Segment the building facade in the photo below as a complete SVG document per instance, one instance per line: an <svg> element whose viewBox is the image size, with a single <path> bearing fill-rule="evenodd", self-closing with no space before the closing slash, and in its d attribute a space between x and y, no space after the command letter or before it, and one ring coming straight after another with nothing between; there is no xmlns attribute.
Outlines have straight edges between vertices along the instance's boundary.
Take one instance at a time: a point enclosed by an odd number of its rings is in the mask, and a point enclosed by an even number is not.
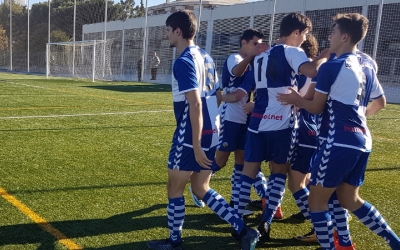
<svg viewBox="0 0 400 250"><path fill-rule="evenodd" d="M204 1L209 8L203 8L201 12L199 32L196 37L196 44L209 52L216 62L217 68L220 74L224 62L229 55L239 50L239 37L244 29L252 27L263 31L266 36L265 40L272 43L279 37L279 25L282 17L291 12L297 12L302 13L310 17L313 23L312 33L317 37L321 49L330 46L327 37L330 32L333 16L338 13L347 12L355 12L360 13L369 18L370 24L367 36L359 45L359 49L371 55L375 55L378 63L380 79L387 87L397 83L400 73L400 17L398 13L400 6L400 0L385 0L380 12L380 0L354 0L350 1L340 0L336 1L324 0L282 0L277 2L274 10L274 1L265 1L228 5L218 5L210 1ZM146 31L146 41L143 42L145 27L145 18L137 18L124 21L107 22L107 39L113 39L112 65L113 75L118 79L134 80L136 73L134 69L139 58L144 54L145 62L149 61L153 52L157 52L161 59L160 72L165 76L164 81L169 82L173 60L178 56L174 50L170 48L169 43L166 37L165 21L169 13L183 8L192 10L199 16L199 8L194 5L197 1L183 0L150 7ZM104 23L98 23L83 26L83 40L103 39L104 31ZM400 91L395 93L400 97Z"/></svg>

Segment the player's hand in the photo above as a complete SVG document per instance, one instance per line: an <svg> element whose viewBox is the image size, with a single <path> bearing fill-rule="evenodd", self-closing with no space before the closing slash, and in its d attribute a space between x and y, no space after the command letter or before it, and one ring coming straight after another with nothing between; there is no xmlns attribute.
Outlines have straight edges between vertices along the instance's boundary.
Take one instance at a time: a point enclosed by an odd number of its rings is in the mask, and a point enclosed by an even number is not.
<svg viewBox="0 0 400 250"><path fill-rule="evenodd" d="M297 104L299 99L302 98L298 92L294 89L291 87L288 88L289 92L290 93L285 94L283 93L279 93L277 96L277 100L283 105L294 105L299 106L295 104Z"/></svg>
<svg viewBox="0 0 400 250"><path fill-rule="evenodd" d="M201 147L193 147L194 151L195 157L196 162L202 167L207 169L211 169L212 161L208 159L204 151Z"/></svg>
<svg viewBox="0 0 400 250"><path fill-rule="evenodd" d="M323 50L322 49L320 56L324 58L329 59L331 54L330 49L331 48L327 48Z"/></svg>
<svg viewBox="0 0 400 250"><path fill-rule="evenodd" d="M254 57L266 51L270 48L270 45L267 43L261 43L257 44L254 48L251 53L252 56Z"/></svg>
<svg viewBox="0 0 400 250"><path fill-rule="evenodd" d="M244 113L249 114L253 112L254 106L254 102L249 102L245 104L242 107L242 108L244 112Z"/></svg>

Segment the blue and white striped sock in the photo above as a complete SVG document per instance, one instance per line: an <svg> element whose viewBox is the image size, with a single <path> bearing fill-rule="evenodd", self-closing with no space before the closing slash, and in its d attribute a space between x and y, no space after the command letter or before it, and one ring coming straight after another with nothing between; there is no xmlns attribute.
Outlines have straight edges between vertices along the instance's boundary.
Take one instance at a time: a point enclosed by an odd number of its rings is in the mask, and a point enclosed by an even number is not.
<svg viewBox="0 0 400 250"><path fill-rule="evenodd" d="M366 201L360 208L352 213L357 216L360 221L365 225L372 231L378 235L385 239L392 249L400 250L400 241L399 237L395 234L376 208L367 202Z"/></svg>
<svg viewBox="0 0 400 250"><path fill-rule="evenodd" d="M266 197L267 187L267 181L264 175L260 169L256 176L254 180L254 185L253 183L254 189L255 189L257 194L261 199Z"/></svg>
<svg viewBox="0 0 400 250"><path fill-rule="evenodd" d="M245 225L243 221L240 216L236 213L234 209L229 206L229 205L222 196L212 189L209 189L203 198L203 200L211 210L215 213L222 219L230 224L236 230L238 234L245 228Z"/></svg>
<svg viewBox="0 0 400 250"><path fill-rule="evenodd" d="M293 194L293 196L297 205L304 217L308 220L310 220L309 209L308 201L309 191L307 188L303 188L305 189L302 189Z"/></svg>
<svg viewBox="0 0 400 250"><path fill-rule="evenodd" d="M174 243L178 243L181 242L181 238L182 228L184 222L185 212L185 201L184 197L178 197L180 198L175 198L169 199L169 203L167 207L168 221L168 226L170 233L170 241Z"/></svg>
<svg viewBox="0 0 400 250"><path fill-rule="evenodd" d="M310 215L312 223L313 224L318 241L321 246L323 250L335 250L334 240L333 235L333 230L331 218L329 211L326 211L322 212L310 212Z"/></svg>
<svg viewBox="0 0 400 250"><path fill-rule="evenodd" d="M263 216L263 221L267 222L268 226L272 223L273 217L276 212L278 208L281 204L283 196L285 191L286 175L282 174L272 174L269 176L268 183L267 187L268 185L266 196L267 201L266 199L267 206L265 210L265 212Z"/></svg>
<svg viewBox="0 0 400 250"><path fill-rule="evenodd" d="M352 246L353 243L351 238L350 235L348 219L347 210L346 210L342 207L341 206L337 198L336 192L334 192L330 199L328 204L330 213L333 222L333 228L336 228L338 236L339 244L341 246Z"/></svg>
<svg viewBox="0 0 400 250"><path fill-rule="evenodd" d="M244 166L243 164L235 164L233 170L231 178L231 189L232 187L231 195L231 199L230 197L231 202L235 202L235 200L238 196L237 192L236 194L235 191L235 187L239 180L241 175L242 175L242 171Z"/></svg>
<svg viewBox="0 0 400 250"><path fill-rule="evenodd" d="M250 195L251 187L255 180L245 175L241 175L240 179L235 187L235 191L238 195L238 199L234 201L234 207L238 214L242 217L246 207L250 199Z"/></svg>

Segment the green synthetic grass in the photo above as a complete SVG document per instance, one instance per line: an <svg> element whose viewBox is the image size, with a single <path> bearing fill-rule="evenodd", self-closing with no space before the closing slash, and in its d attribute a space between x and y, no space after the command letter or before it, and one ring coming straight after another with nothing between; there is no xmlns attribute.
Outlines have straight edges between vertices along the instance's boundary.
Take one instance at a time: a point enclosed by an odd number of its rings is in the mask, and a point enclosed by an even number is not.
<svg viewBox="0 0 400 250"><path fill-rule="evenodd" d="M46 79L42 77L0 73L0 174L0 186L50 223L70 239L86 249L146 249L147 240L164 238L168 236L166 213L166 163L173 131L175 127L170 86L141 83L93 82L79 80L57 79ZM361 189L362 196L377 207L395 231L400 234L399 190L400 150L400 105L389 105L380 113L370 118L369 123L374 141L374 148L366 174L366 183ZM5 199L0 198L0 249L66 249L53 236L43 230ZM195 207L186 191L186 213L183 235L185 249L239 249L238 245L230 235L230 227L208 209ZM316 249L319 245L302 243L290 239L294 236L305 233L309 228L309 224L286 219L273 224L272 232L273 242L259 243L257 249ZM355 218L350 222L352 236L359 249L389 249L383 240L371 232ZM225 197L229 198L232 160L228 166L212 178L211 186ZM286 217L298 211L289 191L284 197L283 210ZM258 219L254 216L247 219L250 225L257 225Z"/></svg>

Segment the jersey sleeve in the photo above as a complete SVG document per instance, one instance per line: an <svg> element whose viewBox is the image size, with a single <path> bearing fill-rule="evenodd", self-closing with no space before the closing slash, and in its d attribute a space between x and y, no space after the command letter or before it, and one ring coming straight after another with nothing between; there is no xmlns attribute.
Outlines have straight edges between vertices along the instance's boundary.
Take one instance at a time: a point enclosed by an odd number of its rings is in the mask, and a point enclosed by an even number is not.
<svg viewBox="0 0 400 250"><path fill-rule="evenodd" d="M285 55L288 62L291 67L296 74L300 73L299 72L299 67L303 64L307 62L309 62L309 60L306 55L304 51L300 48L289 46L285 48Z"/></svg>
<svg viewBox="0 0 400 250"><path fill-rule="evenodd" d="M238 88L248 93L254 90L256 86L254 75L253 71L249 71L247 72L246 72L241 83Z"/></svg>
<svg viewBox="0 0 400 250"><path fill-rule="evenodd" d="M184 93L198 88L198 81L196 76L196 72L194 62L190 60L187 58L179 58L179 59L175 61L173 71L174 76L178 83L178 89L180 93Z"/></svg>
<svg viewBox="0 0 400 250"><path fill-rule="evenodd" d="M232 72L233 68L243 60L243 58L238 54L233 54L235 55L230 55L227 60L227 68L229 73L233 76L234 74Z"/></svg>
<svg viewBox="0 0 400 250"><path fill-rule="evenodd" d="M316 82L317 81L315 89L317 91L324 94L329 94L331 87L334 82L336 78L337 74L334 76L335 75L332 69L331 63L323 63L319 69Z"/></svg>
<svg viewBox="0 0 400 250"><path fill-rule="evenodd" d="M384 92L382 87L378 79L376 74L375 73L374 78L373 84L372 86L370 98L372 99L376 99L379 98L384 95Z"/></svg>
<svg viewBox="0 0 400 250"><path fill-rule="evenodd" d="M215 64L214 66L214 71L215 83L215 87L218 91L218 89L222 91L222 86L219 80L220 80L218 76L218 74L215 68Z"/></svg>

